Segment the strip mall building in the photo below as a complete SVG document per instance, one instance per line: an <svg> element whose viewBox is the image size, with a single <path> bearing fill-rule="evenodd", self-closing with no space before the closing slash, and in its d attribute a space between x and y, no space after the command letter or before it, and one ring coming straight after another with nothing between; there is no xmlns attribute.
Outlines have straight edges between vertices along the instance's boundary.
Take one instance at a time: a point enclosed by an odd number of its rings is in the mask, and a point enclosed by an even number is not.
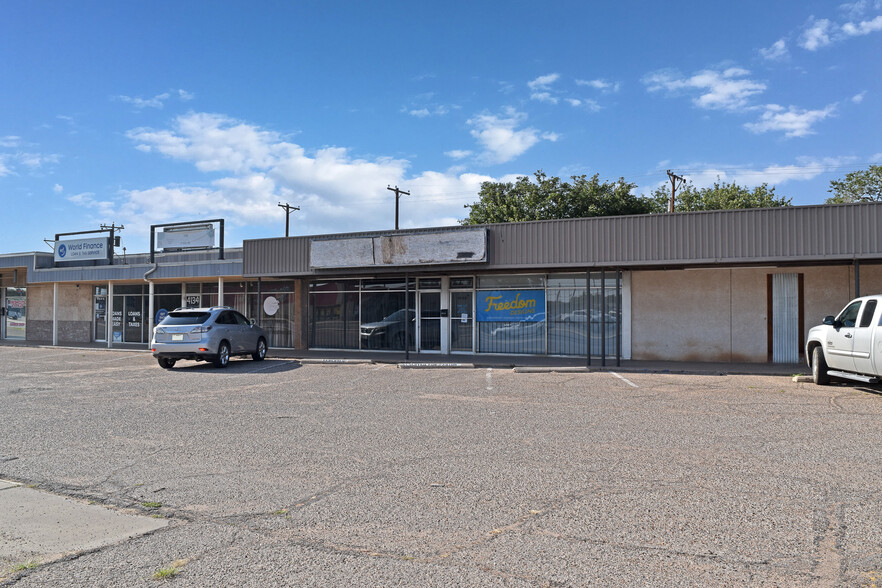
<svg viewBox="0 0 882 588"><path fill-rule="evenodd" d="M825 315L837 313L856 294L882 291L882 204L853 204L578 219L248 240L242 248L170 253L113 256L112 262L66 266L52 253L0 254L0 338L61 345L100 343L112 347L147 343L153 324L169 310L187 306L229 305L258 321L271 335L271 348L403 351L406 341L414 352L444 354L520 354L677 361L799 362L805 332Z"/></svg>

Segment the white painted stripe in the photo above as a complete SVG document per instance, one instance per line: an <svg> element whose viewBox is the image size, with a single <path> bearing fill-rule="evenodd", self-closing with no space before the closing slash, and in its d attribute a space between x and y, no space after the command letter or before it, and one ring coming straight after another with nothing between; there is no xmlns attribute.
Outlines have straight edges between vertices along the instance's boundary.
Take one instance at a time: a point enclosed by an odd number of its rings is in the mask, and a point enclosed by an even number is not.
<svg viewBox="0 0 882 588"><path fill-rule="evenodd" d="M638 388L640 387L629 380L618 374L614 372L609 372L613 375L623 381L629 385L634 388Z"/></svg>
<svg viewBox="0 0 882 588"><path fill-rule="evenodd" d="M492 382L492 368L487 368L486 373L486 388L488 391L493 389Z"/></svg>

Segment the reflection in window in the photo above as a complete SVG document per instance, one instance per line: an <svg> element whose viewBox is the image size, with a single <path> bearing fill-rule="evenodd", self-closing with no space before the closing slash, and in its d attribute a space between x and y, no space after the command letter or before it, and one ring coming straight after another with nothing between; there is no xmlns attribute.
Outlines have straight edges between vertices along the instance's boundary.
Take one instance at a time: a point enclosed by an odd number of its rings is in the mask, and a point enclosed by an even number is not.
<svg viewBox="0 0 882 588"><path fill-rule="evenodd" d="M413 308L413 297L409 302L410 309L405 310L405 292L365 292L362 296L362 308L360 332L362 349L388 350L395 350L404 351L406 340L412 350L415 336L415 318L416 314Z"/></svg>

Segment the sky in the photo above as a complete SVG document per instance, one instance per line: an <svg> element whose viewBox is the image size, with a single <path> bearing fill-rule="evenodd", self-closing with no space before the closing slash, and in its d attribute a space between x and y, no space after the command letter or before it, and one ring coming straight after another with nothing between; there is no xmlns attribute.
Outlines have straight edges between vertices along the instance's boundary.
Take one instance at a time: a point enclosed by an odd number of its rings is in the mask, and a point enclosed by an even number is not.
<svg viewBox="0 0 882 588"><path fill-rule="evenodd" d="M60 2L0 0L0 253L50 251L54 234L123 225L122 244L129 253L149 251L150 225L224 218L227 248L249 239L285 236L285 214L279 203L300 207L290 215L291 236L394 229L396 186L410 193L399 200L401 228L453 225L466 216L484 181L507 181L542 170L553 176L595 175L608 182L623 177L641 195L667 183L668 168L702 188L719 180L753 187L766 182L795 205L823 204L831 181L882 161L882 0L843 3L808 0L718 2L460 1L433 2L251 1Z"/></svg>

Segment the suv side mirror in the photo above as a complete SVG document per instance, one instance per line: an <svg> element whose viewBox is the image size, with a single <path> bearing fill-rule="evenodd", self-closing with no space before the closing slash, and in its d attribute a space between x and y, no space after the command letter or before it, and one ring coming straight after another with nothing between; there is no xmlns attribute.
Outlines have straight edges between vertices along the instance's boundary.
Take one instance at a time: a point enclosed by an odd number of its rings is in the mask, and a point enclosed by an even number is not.
<svg viewBox="0 0 882 588"><path fill-rule="evenodd" d="M248 320L252 326L256 324L256 320L253 318L252 318Z"/></svg>
<svg viewBox="0 0 882 588"><path fill-rule="evenodd" d="M823 319L823 323L824 325L833 326L835 323L835 317L832 315L828 315Z"/></svg>

